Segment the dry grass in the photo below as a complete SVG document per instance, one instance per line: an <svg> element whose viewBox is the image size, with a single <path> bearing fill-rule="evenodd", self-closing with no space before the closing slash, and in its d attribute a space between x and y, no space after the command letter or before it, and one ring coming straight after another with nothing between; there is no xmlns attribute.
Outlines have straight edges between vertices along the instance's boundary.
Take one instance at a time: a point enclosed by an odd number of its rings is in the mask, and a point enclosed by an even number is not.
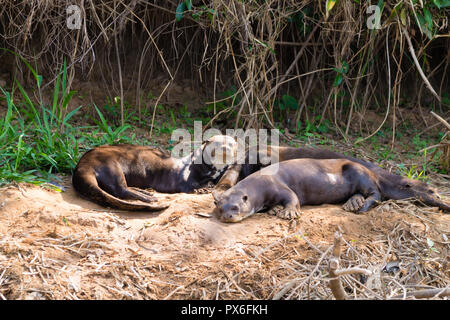
<svg viewBox="0 0 450 320"><path fill-rule="evenodd" d="M179 1L149 1L135 0L128 2L117 0L100 1L92 0L70 2L80 6L84 23L80 30L71 30L66 27L66 2L42 1L5 2L0 11L0 45L15 51L46 74L44 86L49 86L66 59L70 69L70 84L75 77L81 80L95 78L107 83L108 96L133 96L140 114L142 98L147 92L151 80L159 76L167 85L161 94L178 78L194 79L198 86L210 86L216 116L236 111L235 125L243 127L275 126L279 114L275 102L282 94L289 93L298 99L300 108L291 115L294 129L298 120L311 120L318 115L333 122L343 136L354 130L367 133L373 133L364 120L367 109L375 107L377 111L391 116L394 132L398 120L396 110L403 96L411 96L410 103L418 108L418 114L423 115L422 102L430 103L443 112L445 106L437 100L429 100L427 89L434 90L440 98L448 86L448 19L448 8L431 10L435 35L432 41L428 39L414 17L424 9L421 1L413 7L410 1L402 1L397 8L403 10L406 17L403 22L393 9L397 2L385 1L379 30L367 29L367 2L340 1L327 13L324 2L284 0L256 1L193 1L192 11L184 15L180 22L175 19L175 12ZM216 109L219 92L235 84L238 92L228 100L230 108L223 110ZM331 86L337 74L332 68L341 69L345 63L349 66L339 87ZM19 79L29 71L17 58L15 74ZM414 66L406 55L410 55L421 64ZM386 94L387 89L393 95L390 100ZM345 107L344 100L350 101ZM416 76L418 70L422 76Z"/></svg>
<svg viewBox="0 0 450 320"><path fill-rule="evenodd" d="M323 1L268 0L263 2L221 1L194 1L194 10L179 22L175 20L176 1L78 1L85 18L82 29L73 31L66 28L65 1L4 1L0 9L0 44L19 54L46 75L44 85L49 88L65 59L69 67L69 82L94 78L108 83L109 97L132 95L140 112L141 99L151 80L162 73L166 89L179 77L194 79L199 87L211 86L214 106L218 104L220 91L235 83L237 90L225 110L215 109L216 118L235 110L234 126L248 127L275 126L278 113L274 101L286 92L298 98L300 108L291 114L291 119L311 120L318 115L333 122L344 138L353 130L369 135L374 133L364 118L369 108L386 115L383 122L390 121L394 131L399 119L398 107L403 95L408 95L419 116L426 122L422 105L429 95L423 78L416 75L417 69L410 59L411 54L398 15L389 20L395 3L387 0L380 30L373 32L365 27L367 2L340 1L327 17ZM296 225L292 225L292 233L256 250L249 246L231 260L210 265L195 261L183 267L171 262L153 261L136 252L126 258L117 254L108 236L99 236L86 232L62 234L57 231L27 230L18 229L0 236L0 298L7 299L253 299L332 299L328 264L333 246L331 232L327 241L314 241ZM371 276L344 274L340 278L347 296L359 299L414 299L413 292L421 290L448 290L450 277L448 261L450 227L429 218L434 210L419 208L407 201L389 201L379 208L409 219L387 220L373 226L374 232L356 241L344 237L340 257L341 268L359 268L371 271ZM421 10L419 1L413 9L410 1L401 1L408 12L407 25L417 59L422 63L423 73L440 97L448 86L448 37L438 37L430 41L422 35L413 17L415 10ZM439 13L433 10L435 29L442 35L448 31L448 8ZM10 62L19 81L32 82L27 70L19 60ZM343 60L350 66L339 88L331 86L337 73L332 68L343 68ZM303 32L289 19L304 12ZM196 21L191 14L201 12L203 3L215 13L211 16L205 13ZM446 117L444 105L433 99L430 103ZM80 290L80 279L88 279Z"/></svg>
<svg viewBox="0 0 450 320"><path fill-rule="evenodd" d="M159 261L151 259L131 250L129 259L116 252L110 238L94 236L88 232L64 235L54 231L22 232L18 229L0 238L0 298L5 299L333 299L330 286L329 262L333 255L332 233L327 241L315 242L294 222L290 227L292 232L261 248L246 246L233 258L212 265L201 261L181 265L172 261ZM372 232L356 240L343 238L340 253L340 267L345 270L340 277L344 291L349 299L396 299L435 298L448 296L450 275L448 261L450 225L428 218L429 214L437 214L433 210L420 208L407 201L388 201L378 208L376 214L381 222L374 220ZM404 215L398 219L383 218L383 211L393 215Z"/></svg>

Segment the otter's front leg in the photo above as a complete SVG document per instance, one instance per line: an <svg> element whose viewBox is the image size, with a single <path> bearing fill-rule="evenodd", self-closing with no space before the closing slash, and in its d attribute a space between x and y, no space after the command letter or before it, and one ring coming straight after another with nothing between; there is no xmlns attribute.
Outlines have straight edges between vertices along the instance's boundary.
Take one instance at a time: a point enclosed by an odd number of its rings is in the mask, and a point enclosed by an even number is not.
<svg viewBox="0 0 450 320"><path fill-rule="evenodd" d="M360 194L356 194L347 200L347 202L343 205L343 209L350 212L359 213L367 212L370 209L377 204L378 204L381 199L381 194L377 191L379 190L373 190L373 192L371 192L367 198L366 198Z"/></svg>
<svg viewBox="0 0 450 320"><path fill-rule="evenodd" d="M285 190L279 191L279 196L281 196L279 203L272 207L268 212L269 214L278 216L283 219L294 219L300 217L300 203L298 198L296 194L290 189L286 188Z"/></svg>
<svg viewBox="0 0 450 320"><path fill-rule="evenodd" d="M378 187L374 182L371 177L366 175L361 181L359 189L359 194L356 194L351 197L344 206L344 210L352 211L356 213L361 213L366 212L379 203L381 199L381 194Z"/></svg>
<svg viewBox="0 0 450 320"><path fill-rule="evenodd" d="M365 200L364 196L360 194L354 194L352 197L347 200L347 202L343 205L343 209L346 211L352 212L356 212L362 208L364 204Z"/></svg>
<svg viewBox="0 0 450 320"><path fill-rule="evenodd" d="M371 194L365 199L364 204L360 209L355 212L358 213L366 212L379 203L381 199L381 196L380 191L379 193L378 190Z"/></svg>
<svg viewBox="0 0 450 320"><path fill-rule="evenodd" d="M234 186L238 181L240 172L242 169L242 165L240 164L234 164L227 169L219 181L216 185L214 189L217 193L222 193L227 190Z"/></svg>

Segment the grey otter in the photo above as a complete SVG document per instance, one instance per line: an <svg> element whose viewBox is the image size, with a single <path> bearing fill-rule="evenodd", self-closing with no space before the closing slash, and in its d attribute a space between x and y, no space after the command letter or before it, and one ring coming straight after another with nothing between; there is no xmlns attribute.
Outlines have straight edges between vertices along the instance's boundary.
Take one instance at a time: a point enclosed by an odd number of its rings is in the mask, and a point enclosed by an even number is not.
<svg viewBox="0 0 450 320"><path fill-rule="evenodd" d="M268 146L267 152L258 151L251 149L246 153L246 157L243 164L233 164L225 172L215 187L215 197L219 197L219 194L236 184L240 180L268 165L268 161L271 157L273 152L275 151L273 162L279 162L292 159L312 158L310 159L346 159L357 163L367 168L377 177L381 194L381 200L393 199L396 200L410 198L415 198L427 205L436 206L446 211L450 211L450 207L440 200L439 195L430 187L426 183L393 174L373 163L365 161L328 150L317 148L305 148L283 147ZM256 154L256 159L252 156Z"/></svg>
<svg viewBox="0 0 450 320"><path fill-rule="evenodd" d="M127 145L101 146L86 152L79 161L72 176L72 182L75 189L78 193L101 205L127 210L147 210L151 211L166 209L168 205L150 203L156 201L152 194L142 189L151 188L157 191L166 193L189 192L204 186L210 181L215 182L225 168L222 161L216 161L220 155L235 154L237 145L234 139L228 136L218 135L207 140L201 147L185 157L180 159L172 157L167 153L148 146ZM140 204L126 200L140 200ZM219 150L216 156L215 150Z"/></svg>
<svg viewBox="0 0 450 320"><path fill-rule="evenodd" d="M328 159L324 160L308 159L295 159L278 163L264 168L257 172L250 175L222 194L220 199L216 199L216 204L222 220L226 222L237 222L265 208L272 208L269 212L283 218L293 218L299 216L300 205L315 205L327 203L340 203L347 201L344 206L347 210L357 212L366 212L381 200L381 194L377 177L369 170L360 164L344 159Z"/></svg>

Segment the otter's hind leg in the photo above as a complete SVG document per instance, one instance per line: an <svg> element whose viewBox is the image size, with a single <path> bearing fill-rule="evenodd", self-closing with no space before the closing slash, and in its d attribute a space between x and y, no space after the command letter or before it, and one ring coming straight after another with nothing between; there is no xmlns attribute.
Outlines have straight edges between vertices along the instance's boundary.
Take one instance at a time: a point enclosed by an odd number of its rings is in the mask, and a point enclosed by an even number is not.
<svg viewBox="0 0 450 320"><path fill-rule="evenodd" d="M98 171L97 179L99 187L105 191L116 197L120 199L127 200L139 200L147 203L156 201L157 199L147 194L147 192L142 192L142 190L137 191L136 188L127 186L126 180L122 170L119 165L110 165L106 166Z"/></svg>
<svg viewBox="0 0 450 320"><path fill-rule="evenodd" d="M154 197L149 195L136 188L124 186L124 187L120 192L120 198L130 200L140 200L144 202L154 202L158 200Z"/></svg>
<svg viewBox="0 0 450 320"><path fill-rule="evenodd" d="M145 195L151 197L153 197L153 193L146 190L135 187L128 187L128 188L133 190L137 192Z"/></svg>

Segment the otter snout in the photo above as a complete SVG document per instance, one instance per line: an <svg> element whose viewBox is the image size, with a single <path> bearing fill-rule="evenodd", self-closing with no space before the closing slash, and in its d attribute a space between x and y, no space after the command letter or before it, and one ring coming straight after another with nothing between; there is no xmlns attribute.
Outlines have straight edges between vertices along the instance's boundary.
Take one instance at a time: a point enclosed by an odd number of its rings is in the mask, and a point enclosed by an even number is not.
<svg viewBox="0 0 450 320"><path fill-rule="evenodd" d="M219 208L219 211L221 215L222 220L228 220L233 219L233 217L239 213L239 207L236 205L229 204L225 204Z"/></svg>
<svg viewBox="0 0 450 320"><path fill-rule="evenodd" d="M244 215L243 214L239 212L239 207L236 205L230 204L226 204L218 208L219 212L219 217L221 221L226 222L237 222L241 221L244 217Z"/></svg>

